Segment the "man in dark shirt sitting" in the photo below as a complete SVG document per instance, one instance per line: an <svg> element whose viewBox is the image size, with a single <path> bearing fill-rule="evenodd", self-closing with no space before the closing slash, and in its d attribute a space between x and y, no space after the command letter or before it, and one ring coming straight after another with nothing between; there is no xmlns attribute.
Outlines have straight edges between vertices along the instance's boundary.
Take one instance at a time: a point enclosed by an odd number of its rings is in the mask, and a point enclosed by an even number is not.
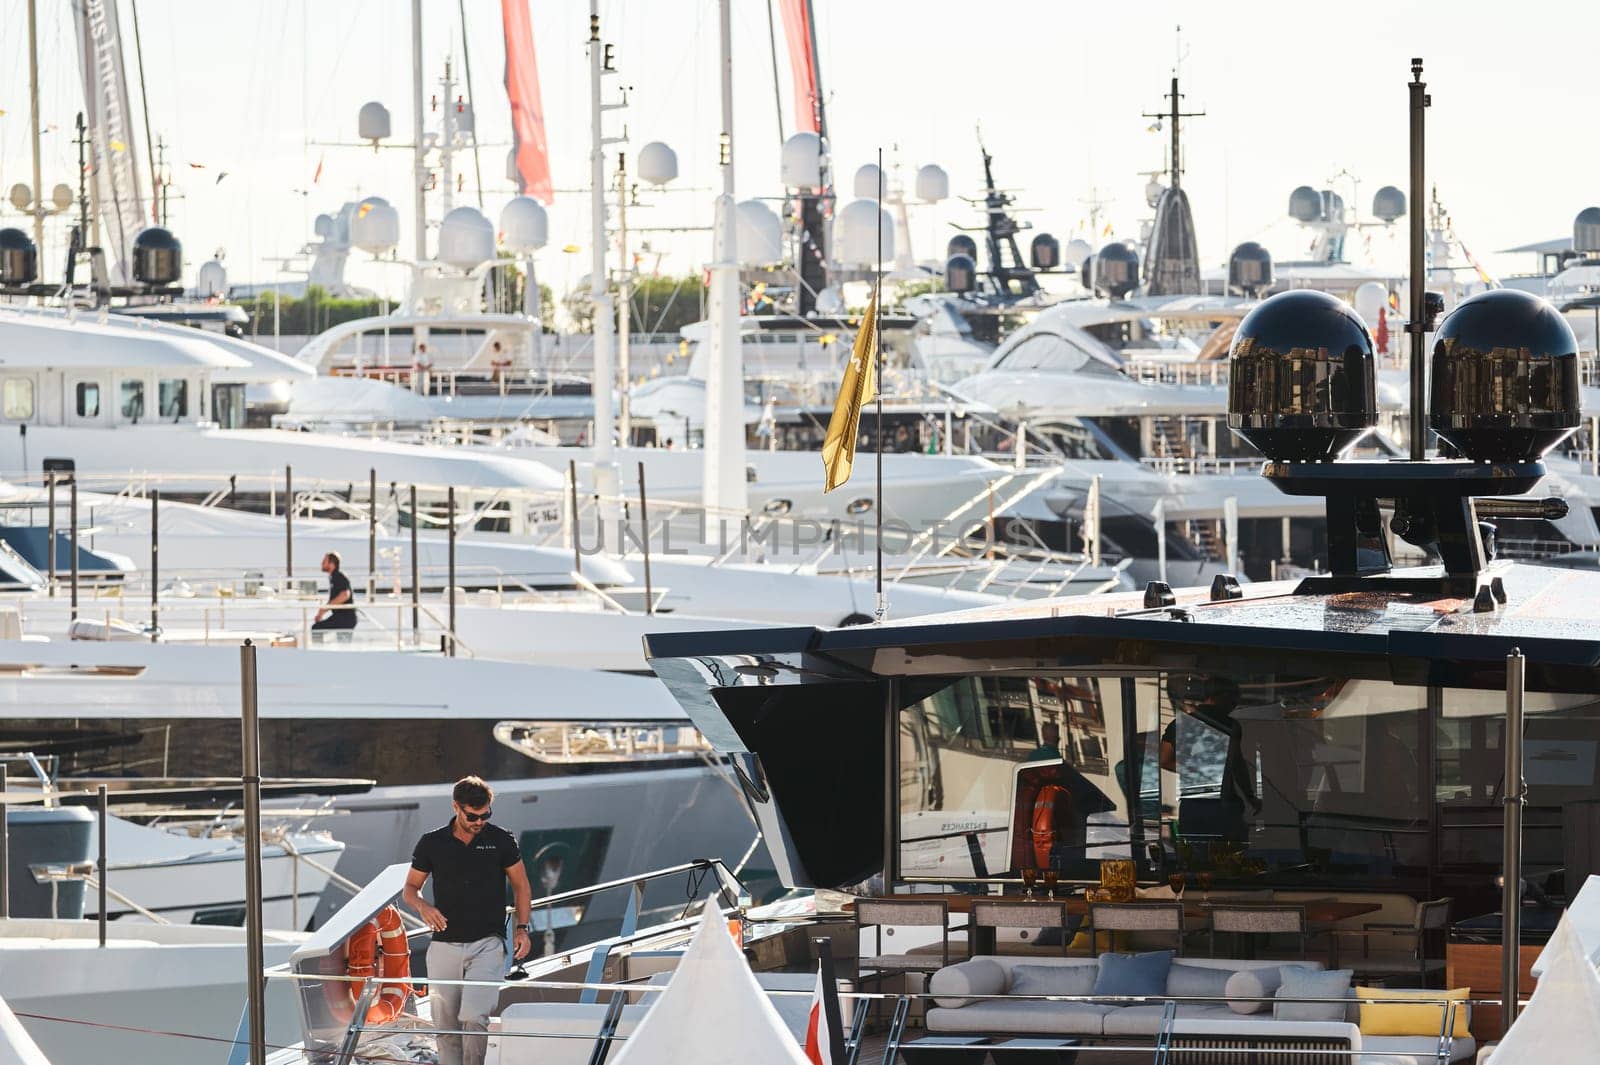
<svg viewBox="0 0 1600 1065"><path fill-rule="evenodd" d="M313 638L320 641L322 632L329 630L353 630L357 623L357 613L353 606L353 593L351 583L341 569L341 556L336 552L328 552L321 562L321 570L329 576L329 598L326 606L318 610L311 629L319 634Z"/></svg>
<svg viewBox="0 0 1600 1065"><path fill-rule="evenodd" d="M438 1030L439 1065L482 1065L488 1047L485 1034L443 1034L449 1031L483 1033L498 996L497 986L442 985L431 981L480 981L495 985L505 973L505 891L508 880L513 890L516 919L513 956L520 959L532 952L529 928L532 893L518 845L512 833L489 823L493 791L477 776L467 776L456 783L453 793L453 817L449 823L423 835L417 844L402 898L435 933L426 955L427 976L432 986L433 1021ZM420 890L432 876L434 904L424 901Z"/></svg>

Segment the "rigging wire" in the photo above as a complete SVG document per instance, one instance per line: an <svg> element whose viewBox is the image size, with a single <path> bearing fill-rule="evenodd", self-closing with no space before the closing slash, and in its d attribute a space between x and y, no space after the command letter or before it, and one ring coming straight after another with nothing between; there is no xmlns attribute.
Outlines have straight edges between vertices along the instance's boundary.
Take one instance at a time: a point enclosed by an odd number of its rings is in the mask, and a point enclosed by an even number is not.
<svg viewBox="0 0 1600 1065"><path fill-rule="evenodd" d="M462 38L464 69L466 85L467 104L473 115L473 128L471 133L475 178L477 189L477 204L480 211L484 208L483 187L479 142L477 135L478 115L474 102L472 70L466 12L465 0L458 0L460 23Z"/></svg>
<svg viewBox="0 0 1600 1065"><path fill-rule="evenodd" d="M151 223L158 223L162 221L159 214L159 182L155 152L155 144L151 135L150 112L146 80L137 0L130 0L139 78L139 84L142 106L146 148L150 170L151 184Z"/></svg>

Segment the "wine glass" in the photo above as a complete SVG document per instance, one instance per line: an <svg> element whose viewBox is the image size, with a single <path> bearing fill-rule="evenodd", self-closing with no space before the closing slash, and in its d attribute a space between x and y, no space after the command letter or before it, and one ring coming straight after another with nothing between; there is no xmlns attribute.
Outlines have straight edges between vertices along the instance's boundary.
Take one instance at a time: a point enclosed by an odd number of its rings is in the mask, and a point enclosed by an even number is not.
<svg viewBox="0 0 1600 1065"><path fill-rule="evenodd" d="M1032 899L1035 897L1034 892L1034 886L1036 882L1038 873L1037 869L1030 867L1024 867L1021 871L1021 876L1025 889L1025 898Z"/></svg>
<svg viewBox="0 0 1600 1065"><path fill-rule="evenodd" d="M1048 898L1052 900L1056 899L1056 892L1060 874L1056 869L1046 869L1043 874L1044 881Z"/></svg>
<svg viewBox="0 0 1600 1065"><path fill-rule="evenodd" d="M1186 876L1184 872L1180 871L1172 871L1168 877L1168 882L1176 900L1181 901L1186 885Z"/></svg>
<svg viewBox="0 0 1600 1065"><path fill-rule="evenodd" d="M1209 871L1202 871L1197 873L1196 877L1198 885L1201 889L1204 901L1209 901L1209 892L1211 888L1212 880L1212 873Z"/></svg>

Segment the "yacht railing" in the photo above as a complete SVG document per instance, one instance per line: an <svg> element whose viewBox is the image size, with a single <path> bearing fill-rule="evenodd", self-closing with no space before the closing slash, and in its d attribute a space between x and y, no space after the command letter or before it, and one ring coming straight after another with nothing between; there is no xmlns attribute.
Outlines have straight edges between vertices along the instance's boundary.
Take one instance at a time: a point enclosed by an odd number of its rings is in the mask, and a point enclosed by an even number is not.
<svg viewBox="0 0 1600 1065"><path fill-rule="evenodd" d="M1122 369L1126 375L1141 382L1191 386L1223 387L1229 382L1229 359L1208 360L1204 362L1138 355L1124 355Z"/></svg>

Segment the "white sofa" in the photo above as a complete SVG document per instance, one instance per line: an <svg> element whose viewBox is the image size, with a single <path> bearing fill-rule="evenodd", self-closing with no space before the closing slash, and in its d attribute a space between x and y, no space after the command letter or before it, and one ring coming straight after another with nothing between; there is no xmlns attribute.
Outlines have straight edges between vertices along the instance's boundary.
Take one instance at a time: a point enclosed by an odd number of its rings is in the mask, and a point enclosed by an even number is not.
<svg viewBox="0 0 1600 1065"><path fill-rule="evenodd" d="M935 1000L924 1020L929 1033L955 1035L1073 1036L1086 1040L1122 1044L1154 1038L1159 1030L1165 1005L1155 1001L1113 1006L1090 1002L972 997L1009 995L1013 970L1020 966L1067 966L1098 970L1096 958L984 956L943 968L930 979L929 989ZM1427 1065L1435 1060L1438 1037L1363 1037L1357 1023L1357 1005L1352 1001L1342 1021L1295 1021L1274 1019L1271 1003L1261 1004L1255 1013L1242 997L1236 1000L1177 1004L1174 1033L1180 1045L1238 1044L1329 1050L1326 1060L1337 1065ZM1260 997L1269 997L1284 961L1184 958L1175 961L1164 993L1180 998L1209 998L1216 993L1196 989L1208 981L1205 973L1255 971L1269 988ZM1470 1036L1453 1040L1450 1061L1472 1061L1476 1048ZM1296 1056L1296 1061L1321 1062L1322 1056ZM1308 961L1291 963L1321 969L1321 962Z"/></svg>

